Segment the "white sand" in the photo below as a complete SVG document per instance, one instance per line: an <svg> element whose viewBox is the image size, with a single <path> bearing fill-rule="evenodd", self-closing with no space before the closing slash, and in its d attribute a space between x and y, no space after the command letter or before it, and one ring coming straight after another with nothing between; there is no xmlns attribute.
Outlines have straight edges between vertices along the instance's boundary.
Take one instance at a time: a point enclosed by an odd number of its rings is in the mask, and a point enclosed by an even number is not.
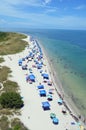
<svg viewBox="0 0 86 130"><path fill-rule="evenodd" d="M27 47L24 51L18 54L6 56L4 56L5 60L5 62L1 64L4 65L5 65L11 68L12 72L12 77L11 79L15 81L19 84L20 88L19 93L20 91L21 96L23 96L24 106L21 110L21 116L18 116L28 129L33 130L67 130L65 129L72 130L79 130L79 127L75 121L69 113L67 111L67 115L65 115L61 112L63 105L59 106L57 102L57 101L59 98L55 90L54 91L53 97L53 101L51 101L49 102L51 106L50 105L50 110L48 110L44 111L42 107L41 102L46 101L47 101L47 97L40 97L39 95L39 91L38 91L36 86L38 86L40 82L41 83L45 84L44 85L46 90L48 93L49 88L53 88L54 89L54 86L49 86L45 83L43 83L43 81L43 79L41 75L40 74L39 70L36 69L38 68L32 68L33 72L36 77L36 82L32 84L27 83L25 78L27 73L28 74L29 74L29 70L22 70L21 66L18 65L18 62L19 58L26 56L28 54L29 50ZM52 119L50 117L50 113L51 113L54 112L59 120L59 124L57 125L56 125L52 123ZM33 61L32 61L28 63L28 68L31 68L34 63ZM49 72L48 66L43 66L43 70L45 71L46 69L48 74ZM30 37L28 36L29 37L25 40L28 41L30 44ZM75 122L76 123L75 125L71 125L71 122ZM45 58L44 61L47 65L47 61Z"/></svg>

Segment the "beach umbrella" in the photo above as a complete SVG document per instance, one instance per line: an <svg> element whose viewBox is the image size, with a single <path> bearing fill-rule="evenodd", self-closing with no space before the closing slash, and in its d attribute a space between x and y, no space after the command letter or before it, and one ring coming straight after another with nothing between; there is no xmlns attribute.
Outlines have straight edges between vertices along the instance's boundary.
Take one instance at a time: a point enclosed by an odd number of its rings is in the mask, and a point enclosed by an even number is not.
<svg viewBox="0 0 86 130"><path fill-rule="evenodd" d="M47 97L48 100L52 100L53 99L51 94L48 94Z"/></svg>
<svg viewBox="0 0 86 130"><path fill-rule="evenodd" d="M62 105L63 101L61 98L59 99L57 100L59 101L57 101L59 105Z"/></svg>
<svg viewBox="0 0 86 130"><path fill-rule="evenodd" d="M19 61L19 63L22 62L22 59L19 59L18 63Z"/></svg>
<svg viewBox="0 0 86 130"><path fill-rule="evenodd" d="M56 114L54 113L50 113L50 118L52 119L56 117Z"/></svg>
<svg viewBox="0 0 86 130"><path fill-rule="evenodd" d="M54 124L58 124L59 122L58 118L54 117L56 118L53 118L53 122Z"/></svg>
<svg viewBox="0 0 86 130"><path fill-rule="evenodd" d="M45 101L46 102L42 102L42 106L44 110L50 110L50 106L49 102Z"/></svg>
<svg viewBox="0 0 86 130"><path fill-rule="evenodd" d="M46 96L46 91L44 90L40 90L39 92L40 96Z"/></svg>
<svg viewBox="0 0 86 130"><path fill-rule="evenodd" d="M44 89L44 85L40 85L36 87L39 89Z"/></svg>
<svg viewBox="0 0 86 130"><path fill-rule="evenodd" d="M33 54L31 51L29 54L30 58Z"/></svg>
<svg viewBox="0 0 86 130"><path fill-rule="evenodd" d="M30 80L33 82L35 82L35 76L32 74L31 74L27 77L29 77L29 81Z"/></svg>
<svg viewBox="0 0 86 130"><path fill-rule="evenodd" d="M18 63L20 67L22 64L22 59L19 59Z"/></svg>
<svg viewBox="0 0 86 130"><path fill-rule="evenodd" d="M43 73L42 75L44 79L49 79L49 75L47 73Z"/></svg>
<svg viewBox="0 0 86 130"><path fill-rule="evenodd" d="M42 64L38 64L37 67L39 69L43 68L42 67Z"/></svg>

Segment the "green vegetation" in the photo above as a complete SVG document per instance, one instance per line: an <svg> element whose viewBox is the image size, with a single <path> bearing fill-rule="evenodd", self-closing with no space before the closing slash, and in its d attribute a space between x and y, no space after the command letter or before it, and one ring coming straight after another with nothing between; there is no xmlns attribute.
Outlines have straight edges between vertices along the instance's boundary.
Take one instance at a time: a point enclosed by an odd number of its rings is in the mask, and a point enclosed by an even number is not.
<svg viewBox="0 0 86 130"><path fill-rule="evenodd" d="M1 105L4 107L11 108L15 107L16 108L20 108L23 104L23 103L19 94L17 93L16 93L18 86L19 85L15 82L8 80L7 79L8 75L11 71L8 67L4 66L0 68L0 82L3 83L4 88L2 89L7 93L2 93L1 97L0 98Z"/></svg>
<svg viewBox="0 0 86 130"><path fill-rule="evenodd" d="M2 107L0 108L1 110L0 111L0 115L5 115L6 116L13 115L13 110L9 109L2 109Z"/></svg>
<svg viewBox="0 0 86 130"><path fill-rule="evenodd" d="M14 92L5 92L7 93L2 93L0 97L0 102L3 108L21 108L23 106L23 102L20 95L18 93Z"/></svg>
<svg viewBox="0 0 86 130"><path fill-rule="evenodd" d="M9 129L9 125L8 118L6 116L2 116L0 119L0 130L8 130Z"/></svg>
<svg viewBox="0 0 86 130"><path fill-rule="evenodd" d="M0 119L0 130L29 130L22 124L24 123L20 123L22 122L17 118L14 119L9 121L8 117L4 116L3 115ZM9 126L9 124L10 124L10 125Z"/></svg>
<svg viewBox="0 0 86 130"><path fill-rule="evenodd" d="M2 89L6 92L16 92L17 91L19 86L18 85L16 82L11 81L7 79L9 75L11 72L10 68L9 68L5 66L4 66L0 68L0 82L3 83L4 88Z"/></svg>
<svg viewBox="0 0 86 130"><path fill-rule="evenodd" d="M16 118L12 121L11 125L13 129L11 130L29 130L26 128L25 127L23 124L23 122L22 124L18 118Z"/></svg>
<svg viewBox="0 0 86 130"><path fill-rule="evenodd" d="M5 66L0 66L0 83L4 85L3 86L1 90L0 91L0 130L28 130L21 122L20 120L15 118L16 119L12 119L14 118L13 115L19 115L20 113L19 107L20 109L23 105L23 102L19 93L17 92L19 88L18 84L15 82L8 80L8 77L11 76L11 72L10 68L9 68ZM21 39L27 38L26 37L26 36L22 34L14 33L4 32L0 32L0 55L14 54L15 54L24 50L24 49L28 43L25 41ZM0 56L0 63L4 62L4 61L3 57ZM11 119L10 117L11 115Z"/></svg>
<svg viewBox="0 0 86 130"><path fill-rule="evenodd" d="M0 68L0 82L2 83L7 80L8 74L12 72L11 71L8 67L4 66Z"/></svg>
<svg viewBox="0 0 86 130"><path fill-rule="evenodd" d="M21 50L25 50L24 49L27 44L27 42L20 39L26 38L26 36L22 34L14 33L12 33L0 32L0 55L14 54L23 51Z"/></svg>
<svg viewBox="0 0 86 130"><path fill-rule="evenodd" d="M0 63L4 62L4 61L3 57L0 57Z"/></svg>
<svg viewBox="0 0 86 130"><path fill-rule="evenodd" d="M4 41L7 40L8 34L9 33L1 32L0 33L0 43L3 39Z"/></svg>
<svg viewBox="0 0 86 130"><path fill-rule="evenodd" d="M19 87L17 83L9 80L7 80L7 81L3 83L4 88L2 89L6 92L16 92L17 91Z"/></svg>

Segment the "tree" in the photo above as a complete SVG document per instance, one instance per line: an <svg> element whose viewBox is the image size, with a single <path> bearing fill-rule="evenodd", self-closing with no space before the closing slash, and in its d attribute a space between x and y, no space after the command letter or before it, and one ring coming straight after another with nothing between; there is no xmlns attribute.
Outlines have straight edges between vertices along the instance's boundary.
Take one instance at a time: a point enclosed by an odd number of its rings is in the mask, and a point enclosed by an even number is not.
<svg viewBox="0 0 86 130"><path fill-rule="evenodd" d="M23 102L20 95L18 93L14 92L5 92L7 93L2 93L2 95L0 97L0 102L3 108L21 108L23 106Z"/></svg>

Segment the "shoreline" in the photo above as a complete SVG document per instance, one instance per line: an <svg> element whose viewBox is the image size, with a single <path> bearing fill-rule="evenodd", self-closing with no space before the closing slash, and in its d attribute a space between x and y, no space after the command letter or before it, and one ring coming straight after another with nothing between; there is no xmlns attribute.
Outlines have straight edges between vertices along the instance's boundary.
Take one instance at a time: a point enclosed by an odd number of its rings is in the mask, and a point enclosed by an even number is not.
<svg viewBox="0 0 86 130"><path fill-rule="evenodd" d="M64 99L64 103L66 107L69 111L72 116L75 116L73 117L77 120L80 120L84 125L83 121L84 123L85 116L84 116L80 113L79 109L75 104L73 101L73 98L66 94L68 93L65 92L60 80L59 79L58 73L54 71L56 70L54 68L52 62L48 57L48 55L47 57L48 63L49 63L50 69L53 73L53 75L51 72L51 75L54 81L55 86L57 86L56 89L56 90L59 95L60 96ZM47 55L46 52L46 51L43 50L45 53ZM85 124L86 126L86 121Z"/></svg>
<svg viewBox="0 0 86 130"><path fill-rule="evenodd" d="M62 85L60 79L59 81L59 76L58 75L55 71L54 66L53 68L52 62L48 57L48 55L46 51L42 45L42 43L41 43L36 39L39 44L41 47L43 51L43 53L44 53L47 60L47 63L52 80L53 78L53 83L56 91L60 98L61 97L64 101L64 105L68 110L71 116L77 121L80 121L84 124L82 125L86 125L83 123L84 118L82 114L81 114L79 110L75 105L71 98L66 94L68 93L65 93Z"/></svg>
<svg viewBox="0 0 86 130"><path fill-rule="evenodd" d="M38 89L36 87L40 84L38 83L43 83L43 84L44 85L47 92L49 91L49 88L51 88L55 89L55 86L53 84L51 87L44 83L43 82L43 79L41 75L40 74L39 70L36 68L33 69L33 73L34 73L36 77L36 81L32 84L27 83L25 79L25 77L28 73L28 70L22 70L18 63L19 58L22 58L26 56L30 50L30 47L27 46L23 52L13 55L4 56L6 57L4 57L6 61L2 64L10 67L12 71L13 80L14 80L19 84L20 88L19 93L20 91L21 96L23 96L24 103L24 107L21 110L21 116L19 116L20 120L24 123L24 125L32 130L36 130L34 129L41 130L47 129L52 130L58 130L56 129L63 130L67 129L74 130L72 129L76 130L79 128L80 128L74 118L69 114L68 109L67 111L67 115L65 115L61 112L62 108L65 105L60 106L57 102L57 99L59 99L59 97L56 91L57 90L54 90L54 94L52 95L54 100L49 102L51 107L50 110L46 111L43 110L41 105L41 101L42 102L47 100L47 97L40 97ZM52 80L54 84L54 76L52 79L52 69L49 65L48 59L46 58L46 54L44 50L42 49L44 57L43 60L45 62L46 66L43 66L43 70L47 70L47 71L49 74L51 80ZM57 125L55 125L53 124L51 119L50 118L50 114L51 112L55 112L58 118L60 123ZM33 45L31 40L31 36L29 36L25 39L22 40L26 40L29 44L29 46L31 46ZM32 61L29 62L28 67L31 68L34 63L33 59ZM71 125L71 122L75 123L73 124L75 125ZM8 56L9 56L11 57L9 58ZM50 73L51 71L51 75ZM10 59L11 58L11 61Z"/></svg>

